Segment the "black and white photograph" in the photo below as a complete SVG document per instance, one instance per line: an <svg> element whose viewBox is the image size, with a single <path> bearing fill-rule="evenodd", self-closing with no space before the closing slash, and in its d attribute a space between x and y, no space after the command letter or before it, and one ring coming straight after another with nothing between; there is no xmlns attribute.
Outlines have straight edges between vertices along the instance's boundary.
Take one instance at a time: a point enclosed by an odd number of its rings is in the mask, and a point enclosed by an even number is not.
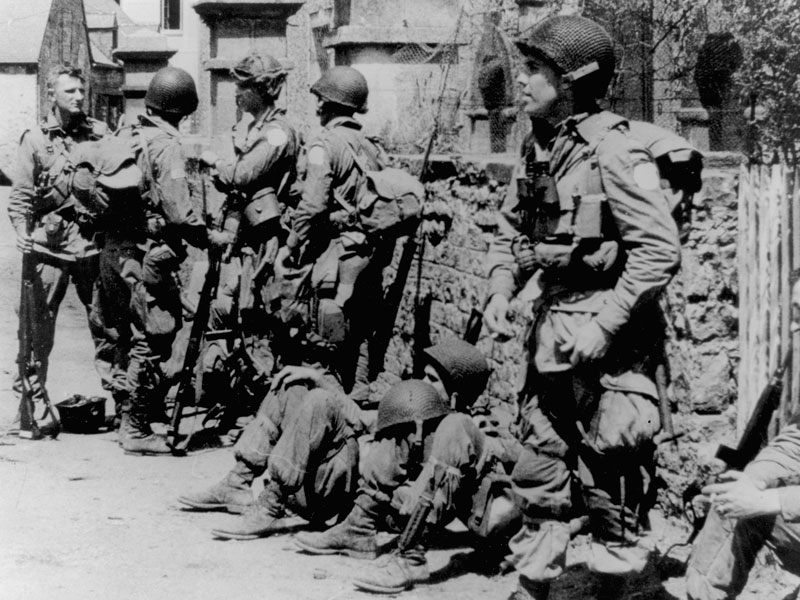
<svg viewBox="0 0 800 600"><path fill-rule="evenodd" d="M784 0L0 0L0 206L0 362L0 600L369 600L797 600L800 596L800 1Z"/></svg>

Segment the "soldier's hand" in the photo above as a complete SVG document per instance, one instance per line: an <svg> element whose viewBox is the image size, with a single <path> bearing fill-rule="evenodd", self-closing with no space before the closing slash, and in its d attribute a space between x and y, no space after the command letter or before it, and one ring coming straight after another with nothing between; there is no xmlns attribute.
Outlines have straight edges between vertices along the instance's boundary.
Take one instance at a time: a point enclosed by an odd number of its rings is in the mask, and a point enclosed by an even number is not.
<svg viewBox="0 0 800 600"><path fill-rule="evenodd" d="M309 383L314 387L319 387L322 381L324 373L320 370L309 367L293 366L287 366L282 369L274 376L270 387L270 391L275 391L283 387L287 387L294 383L305 382Z"/></svg>
<svg viewBox="0 0 800 600"><path fill-rule="evenodd" d="M235 233L223 230L210 229L207 233L208 240L211 245L217 248L224 248L234 243L235 239Z"/></svg>
<svg viewBox="0 0 800 600"><path fill-rule="evenodd" d="M590 321L578 329L573 339L566 342L560 346L560 350L566 353L571 351L570 362L574 365L584 362L596 360L604 356L610 343L610 337L595 321Z"/></svg>
<svg viewBox="0 0 800 600"><path fill-rule="evenodd" d="M484 311L484 322L492 338L501 341L505 341L513 337L514 331L511 324L507 318L509 303L508 299L501 294L494 294L491 298Z"/></svg>
<svg viewBox="0 0 800 600"><path fill-rule="evenodd" d="M16 242L16 246L19 251L25 254L32 252L33 248L33 240L31 236L23 231L17 231Z"/></svg>
<svg viewBox="0 0 800 600"><path fill-rule="evenodd" d="M218 160L218 156L213 152L209 150L205 150L200 156L199 159L200 165L209 168L215 167Z"/></svg>
<svg viewBox="0 0 800 600"><path fill-rule="evenodd" d="M718 477L719 482L708 485L702 489L702 493L710 499L712 506L722 517L736 519L749 518L757 516L778 514L781 510L780 499L777 489L767 490L764 482L757 481L745 473L738 471L727 471Z"/></svg>

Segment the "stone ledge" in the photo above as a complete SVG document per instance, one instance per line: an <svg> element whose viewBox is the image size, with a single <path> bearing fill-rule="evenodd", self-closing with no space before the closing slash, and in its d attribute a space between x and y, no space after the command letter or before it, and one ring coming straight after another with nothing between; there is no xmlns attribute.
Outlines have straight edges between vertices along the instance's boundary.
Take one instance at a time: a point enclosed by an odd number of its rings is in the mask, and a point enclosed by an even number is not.
<svg viewBox="0 0 800 600"><path fill-rule="evenodd" d="M456 175L466 167L471 167L478 171L485 171L488 178L492 179L504 184L510 181L518 159L516 154L471 154L431 155L429 165L429 173L433 173L433 179L441 179ZM423 157L421 154L408 155L404 154L392 154L391 156L398 161L406 163L414 170L419 171Z"/></svg>

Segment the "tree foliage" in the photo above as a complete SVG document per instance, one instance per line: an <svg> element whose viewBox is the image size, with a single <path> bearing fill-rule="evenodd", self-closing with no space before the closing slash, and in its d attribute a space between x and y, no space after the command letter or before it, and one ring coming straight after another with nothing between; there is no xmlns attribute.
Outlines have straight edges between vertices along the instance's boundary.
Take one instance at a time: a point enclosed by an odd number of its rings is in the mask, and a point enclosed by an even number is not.
<svg viewBox="0 0 800 600"><path fill-rule="evenodd" d="M758 131L761 148L780 152L784 159L796 164L798 147L800 139L800 3L796 0L743 0L731 8L733 31L744 51L744 61L736 76L751 123Z"/></svg>

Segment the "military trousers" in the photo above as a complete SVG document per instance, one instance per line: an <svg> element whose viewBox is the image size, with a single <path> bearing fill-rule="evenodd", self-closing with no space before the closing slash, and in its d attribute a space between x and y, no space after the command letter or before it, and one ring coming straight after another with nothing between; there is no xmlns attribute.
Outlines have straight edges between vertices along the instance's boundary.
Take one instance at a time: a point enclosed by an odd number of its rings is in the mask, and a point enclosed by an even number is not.
<svg viewBox="0 0 800 600"><path fill-rule="evenodd" d="M716 511L711 510L703 527L694 544L687 568L687 594L690 600L723 600L736 597L744 588L759 551L765 547L770 549L781 567L800 577L800 522L788 522L780 515L736 520L722 518ZM785 444L774 447L769 446L752 462L745 468L745 473L757 481L778 481L796 478L800 470L800 462L794 452L787 452Z"/></svg>
<svg viewBox="0 0 800 600"><path fill-rule="evenodd" d="M49 367L49 358L54 345L56 321L60 307L70 283L74 284L77 295L86 310L90 333L95 347L95 366L105 390L112 387L114 346L103 334L102 329L97 327L89 316L92 303L93 288L98 277L99 269L99 255L93 255L73 261L69 261L34 252L35 270L34 274L31 312L34 316L35 322L30 324L34 351L40 364L40 375L44 381L37 381L32 370L29 374L36 398L40 397L40 386L45 384ZM21 389L19 373L15 373L14 388L18 393Z"/></svg>
<svg viewBox="0 0 800 600"><path fill-rule="evenodd" d="M549 581L559 576L564 570L570 537L569 522L577 514L588 512L592 537L592 557L587 566L594 572L617 575L624 575L639 572L645 567L648 551L638 545L640 516L648 507L654 448L649 438L658 427L658 415L653 399L636 393L604 389L588 373L586 379L578 373L567 371L540 377L536 384L537 394L524 403L521 436L523 451L512 473L513 493L523 515L523 526L510 542L510 559L520 574L534 581Z"/></svg>
<svg viewBox="0 0 800 600"><path fill-rule="evenodd" d="M504 490L501 465L516 460L520 445L511 439L502 441L484 434L469 415L453 413L444 417L435 430L426 440L425 461L419 470L412 464L411 445L408 439L382 439L369 445L361 465L361 479L359 485L359 504L382 505L378 512L385 516L386 525L391 529L402 529L423 495L428 495L432 500L432 508L426 520L430 528L443 527L457 517L475 533L482 537L501 534L513 521L518 512ZM493 501L506 494L507 502L493 505Z"/></svg>
<svg viewBox="0 0 800 600"><path fill-rule="evenodd" d="M173 271L166 269L159 276L159 281L146 282L143 268L144 252L133 241L108 239L100 255L100 278L92 316L114 340L116 347L116 372L124 374L118 391L127 397L131 410L141 413L148 413L163 407L165 389L162 365L169 357L174 336L181 323L181 305L178 285Z"/></svg>
<svg viewBox="0 0 800 600"><path fill-rule="evenodd" d="M266 472L271 481L279 484L289 507L301 516L312 521L324 521L337 514L345 514L351 509L358 478L358 445L348 417L346 404L350 401L342 394L319 389L308 390L304 385L294 385L276 393L270 392L261 405L255 419L246 426L234 449L236 460L243 463L257 476Z"/></svg>

